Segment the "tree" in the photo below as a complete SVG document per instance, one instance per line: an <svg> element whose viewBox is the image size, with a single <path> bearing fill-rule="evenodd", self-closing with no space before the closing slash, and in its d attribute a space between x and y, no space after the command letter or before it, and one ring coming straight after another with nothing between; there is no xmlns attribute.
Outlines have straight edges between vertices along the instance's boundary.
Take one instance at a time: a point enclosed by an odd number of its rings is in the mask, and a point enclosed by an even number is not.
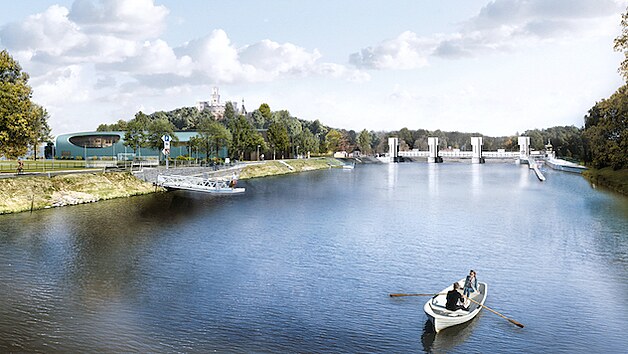
<svg viewBox="0 0 628 354"><path fill-rule="evenodd" d="M618 71L622 76L628 83L628 7L626 12L622 14L622 19L620 23L622 28L620 35L614 39L614 50L620 52L624 52L624 59L621 63Z"/></svg>
<svg viewBox="0 0 628 354"><path fill-rule="evenodd" d="M593 106L585 117L585 123L584 136L587 141L587 145L589 152L589 156L587 156L587 161L592 163L593 167L598 168L611 167L616 170L628 167L628 124L628 84L618 89L609 99L605 99Z"/></svg>
<svg viewBox="0 0 628 354"><path fill-rule="evenodd" d="M109 125L107 124L101 124L97 127L96 131L100 132L119 131L126 131L127 129L127 122L121 119L114 123Z"/></svg>
<svg viewBox="0 0 628 354"><path fill-rule="evenodd" d="M233 105L232 102L228 101L225 105L225 109L224 113L223 118L227 125L231 124L233 120L237 119L237 116Z"/></svg>
<svg viewBox="0 0 628 354"><path fill-rule="evenodd" d="M200 135L199 139L200 139L199 143L201 146L201 150L205 152L208 159L214 152L214 156L218 157L219 150L224 146L228 146L232 141L232 136L230 131L222 124L212 119L204 118L199 124L198 130Z"/></svg>
<svg viewBox="0 0 628 354"><path fill-rule="evenodd" d="M328 153L329 151L333 152L338 151L340 150L342 144L343 138L342 134L337 130L333 129L331 129L327 134L325 138L326 142L326 146Z"/></svg>
<svg viewBox="0 0 628 354"><path fill-rule="evenodd" d="M193 136L188 140L188 144L190 151L190 155L193 156L193 151L196 150L197 152L197 159L198 157L198 151L203 151L204 142L203 141L201 137L197 136Z"/></svg>
<svg viewBox="0 0 628 354"><path fill-rule="evenodd" d="M146 146L150 148L158 150L158 151L162 149L164 145L164 141L162 140L162 136L167 135L171 136L171 143L175 143L179 140L174 132L175 127L170 121L165 118L161 118L152 121L148 123L146 135Z"/></svg>
<svg viewBox="0 0 628 354"><path fill-rule="evenodd" d="M48 141L52 140L51 130L47 122L49 116L47 111L42 107L33 103L33 108L35 116L34 124L31 128L35 136L35 141L36 145L48 142ZM38 154L34 153L35 159L37 159L37 155Z"/></svg>
<svg viewBox="0 0 628 354"><path fill-rule="evenodd" d="M312 133L309 129L303 129L298 139L298 144L301 148L300 150L303 154L307 154L309 152L318 152L319 148L319 141Z"/></svg>
<svg viewBox="0 0 628 354"><path fill-rule="evenodd" d="M270 124L268 130L268 139L270 144L273 149L273 157L278 152L282 159L286 156L284 154L288 152L290 147L290 142L287 127L279 118L275 118Z"/></svg>
<svg viewBox="0 0 628 354"><path fill-rule="evenodd" d="M29 75L23 71L18 62L14 60L6 50L1 50L0 55L0 156L5 156L9 158L14 158L24 155L30 147L35 146L40 141L44 141L49 136L50 130L47 123L48 115L45 110L31 101L32 91L28 83Z"/></svg>
<svg viewBox="0 0 628 354"><path fill-rule="evenodd" d="M245 116L241 115L231 121L229 125L229 129L232 135L232 139L230 153L231 156L238 159L243 160L246 154L256 150L258 145L263 145L264 143L263 137L255 130Z"/></svg>
<svg viewBox="0 0 628 354"><path fill-rule="evenodd" d="M270 121L272 116L272 113L270 108L268 104L264 103L262 103L258 109L266 121Z"/></svg>
<svg viewBox="0 0 628 354"><path fill-rule="evenodd" d="M149 121L148 117L144 113L140 111L135 116L135 118L128 122L127 127L124 138L124 145L133 148L134 153L138 153L139 149L147 146L147 136L146 131L148 127Z"/></svg>
<svg viewBox="0 0 628 354"><path fill-rule="evenodd" d="M255 129L266 129L269 123L259 110L254 110L251 114L251 121Z"/></svg>
<svg viewBox="0 0 628 354"><path fill-rule="evenodd" d="M362 153L365 154L370 154L372 149L371 148L371 134L365 129L363 130L362 130L358 136L357 141L357 145Z"/></svg>

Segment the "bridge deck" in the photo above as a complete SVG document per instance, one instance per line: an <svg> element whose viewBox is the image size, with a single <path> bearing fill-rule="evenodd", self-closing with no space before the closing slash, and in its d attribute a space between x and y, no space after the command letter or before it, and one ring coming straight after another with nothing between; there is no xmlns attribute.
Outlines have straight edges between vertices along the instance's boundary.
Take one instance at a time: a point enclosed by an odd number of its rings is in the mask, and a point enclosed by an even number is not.
<svg viewBox="0 0 628 354"><path fill-rule="evenodd" d="M224 178L207 178L207 179L199 177L174 175L159 175L157 178L157 185L170 189L180 189L217 194L236 194L245 192L245 188L236 188L235 186L236 180Z"/></svg>

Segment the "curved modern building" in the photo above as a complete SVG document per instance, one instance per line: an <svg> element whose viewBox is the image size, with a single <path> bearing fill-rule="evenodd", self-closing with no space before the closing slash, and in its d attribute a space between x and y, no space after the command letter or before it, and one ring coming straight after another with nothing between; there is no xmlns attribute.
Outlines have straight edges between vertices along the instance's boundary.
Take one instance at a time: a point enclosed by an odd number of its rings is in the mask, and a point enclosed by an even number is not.
<svg viewBox="0 0 628 354"><path fill-rule="evenodd" d="M132 148L124 145L124 131L101 132L93 131L95 132L84 132L59 135L56 139L55 152L55 158L60 159L81 159L111 157L112 159L123 160L127 160L142 156L145 157L156 157L161 155L161 149L141 148L134 152ZM174 134L180 140L177 142L171 142L170 157L175 159L179 156L186 155L205 159L205 155L195 151L190 151L189 141L191 137L199 136L198 132L194 131L176 132ZM224 146L218 153L218 158L223 158L227 157L227 150Z"/></svg>

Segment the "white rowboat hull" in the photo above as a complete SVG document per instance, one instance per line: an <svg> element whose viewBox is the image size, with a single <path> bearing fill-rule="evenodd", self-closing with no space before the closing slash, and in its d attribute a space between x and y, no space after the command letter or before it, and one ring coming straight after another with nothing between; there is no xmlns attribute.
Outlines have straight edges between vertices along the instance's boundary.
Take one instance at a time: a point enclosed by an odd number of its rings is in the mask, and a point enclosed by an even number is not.
<svg viewBox="0 0 628 354"><path fill-rule="evenodd" d="M467 322L475 317L483 307L469 300L465 305L469 307L469 311L460 310L454 311L447 310L445 307L446 301L446 293L453 289L453 284L442 290L440 294L428 300L424 306L424 310L437 333L443 329ZM478 292L471 293L471 299L483 305L486 299L488 287L486 283L478 282ZM464 284L464 279L458 281L461 289Z"/></svg>

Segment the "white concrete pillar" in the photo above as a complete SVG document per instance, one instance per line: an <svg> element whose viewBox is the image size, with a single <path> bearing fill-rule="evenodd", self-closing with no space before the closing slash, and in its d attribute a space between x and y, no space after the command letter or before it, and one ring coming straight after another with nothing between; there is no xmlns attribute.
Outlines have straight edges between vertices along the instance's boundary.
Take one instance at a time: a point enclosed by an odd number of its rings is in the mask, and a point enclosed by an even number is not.
<svg viewBox="0 0 628 354"><path fill-rule="evenodd" d="M388 139L389 150L389 154L390 162L396 162L398 161L399 151L399 142L398 138L394 137L392 137Z"/></svg>
<svg viewBox="0 0 628 354"><path fill-rule="evenodd" d="M531 149L530 144L530 137L529 137L522 136L518 137L518 144L520 148L520 159L526 160L529 158Z"/></svg>
<svg viewBox="0 0 628 354"><path fill-rule="evenodd" d="M429 163L442 162L442 160L438 155L439 150L438 145L438 137L428 137L428 146L429 150L428 161Z"/></svg>
<svg viewBox="0 0 628 354"><path fill-rule="evenodd" d="M482 156L482 152L483 138L481 137L471 137L472 149L472 163L476 164L480 163L484 163L484 159Z"/></svg>

